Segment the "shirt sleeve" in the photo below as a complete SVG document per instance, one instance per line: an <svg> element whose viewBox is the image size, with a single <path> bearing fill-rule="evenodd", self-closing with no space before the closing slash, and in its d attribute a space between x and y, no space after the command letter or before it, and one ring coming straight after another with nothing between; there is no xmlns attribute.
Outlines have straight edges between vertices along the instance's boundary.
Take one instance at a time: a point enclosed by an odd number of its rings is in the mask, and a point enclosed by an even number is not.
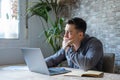
<svg viewBox="0 0 120 80"><path fill-rule="evenodd" d="M83 53L78 51L79 52L73 53L69 56L71 56L71 60L76 64L77 64L78 67L84 70L93 69L97 64L103 56L103 47L101 42L97 40L98 41L91 42L87 47Z"/></svg>
<svg viewBox="0 0 120 80"><path fill-rule="evenodd" d="M46 63L48 67L54 67L61 63L62 61L66 60L65 54L65 50L64 49L60 49L60 50L53 55L52 55L49 57L45 58Z"/></svg>

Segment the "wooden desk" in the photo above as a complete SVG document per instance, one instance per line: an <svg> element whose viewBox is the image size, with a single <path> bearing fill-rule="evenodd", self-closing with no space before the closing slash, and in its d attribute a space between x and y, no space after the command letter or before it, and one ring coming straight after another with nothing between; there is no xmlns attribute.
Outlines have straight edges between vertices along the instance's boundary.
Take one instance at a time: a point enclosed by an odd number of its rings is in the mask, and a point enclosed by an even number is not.
<svg viewBox="0 0 120 80"><path fill-rule="evenodd" d="M120 80L120 75L118 74L116 74L104 73L104 77L103 78L99 78L87 77L78 77L66 76L62 75L64 74L58 75L53 76L45 75L38 73L30 72L27 68L27 67L19 65L16 69L13 69L13 66L12 68L7 66L1 66L0 69L0 80ZM76 69L71 69L73 71ZM24 68L19 68L22 67Z"/></svg>

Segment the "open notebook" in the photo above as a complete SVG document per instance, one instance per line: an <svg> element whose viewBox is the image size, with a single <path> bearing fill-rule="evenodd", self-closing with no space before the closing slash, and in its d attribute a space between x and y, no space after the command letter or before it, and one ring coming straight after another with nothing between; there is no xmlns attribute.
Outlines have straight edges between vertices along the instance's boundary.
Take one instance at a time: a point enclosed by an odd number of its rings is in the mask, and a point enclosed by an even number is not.
<svg viewBox="0 0 120 80"><path fill-rule="evenodd" d="M85 71L75 70L77 71L73 71L69 73L63 75L68 76L75 76L88 77L99 77L97 78L103 77L104 73L103 72L91 70Z"/></svg>

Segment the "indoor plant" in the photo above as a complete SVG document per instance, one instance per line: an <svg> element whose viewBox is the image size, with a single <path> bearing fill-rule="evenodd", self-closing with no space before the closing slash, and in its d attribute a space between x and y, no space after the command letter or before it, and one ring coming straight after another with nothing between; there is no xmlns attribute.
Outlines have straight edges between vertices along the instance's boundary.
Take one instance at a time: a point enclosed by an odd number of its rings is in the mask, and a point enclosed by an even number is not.
<svg viewBox="0 0 120 80"><path fill-rule="evenodd" d="M48 25L49 23L50 25L49 27L49 24L47 28L44 24L43 22L43 25L44 33L46 37L47 42L51 45L55 53L59 48L60 50L62 39L62 33L64 30L64 18L61 18L60 13L62 9L64 6L64 5L59 4L59 0L53 0L55 1L51 0L39 0L39 1L34 3L36 4L28 9L28 13L32 13L30 15L30 17L34 15L40 16L39 17L44 19ZM50 15L49 12L52 12L54 15L55 19L53 20L52 20ZM42 23L42 20L41 21Z"/></svg>

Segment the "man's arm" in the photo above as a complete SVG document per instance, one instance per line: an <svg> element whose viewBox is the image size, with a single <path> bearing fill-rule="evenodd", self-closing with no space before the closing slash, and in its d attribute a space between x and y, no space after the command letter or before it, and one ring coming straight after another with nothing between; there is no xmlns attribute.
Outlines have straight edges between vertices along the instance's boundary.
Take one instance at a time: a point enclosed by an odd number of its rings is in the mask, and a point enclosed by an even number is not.
<svg viewBox="0 0 120 80"><path fill-rule="evenodd" d="M76 52L76 54L74 53L70 54L71 57L72 55L71 60L76 63L79 67L85 70L92 69L95 67L101 58L102 56L103 58L103 47L101 42L99 41L94 41L96 42L91 42L89 46L85 52L85 55L84 53Z"/></svg>
<svg viewBox="0 0 120 80"><path fill-rule="evenodd" d="M53 55L49 57L48 56L45 60L48 67L54 67L61 63L62 61L66 60L65 54L65 50L63 49L61 49Z"/></svg>
<svg viewBox="0 0 120 80"><path fill-rule="evenodd" d="M72 40L67 39L69 38L63 37L62 47L58 52L51 56L45 59L48 67L52 67L56 66L62 62L62 61L66 60L65 53L66 53L68 49L70 44L71 44Z"/></svg>

